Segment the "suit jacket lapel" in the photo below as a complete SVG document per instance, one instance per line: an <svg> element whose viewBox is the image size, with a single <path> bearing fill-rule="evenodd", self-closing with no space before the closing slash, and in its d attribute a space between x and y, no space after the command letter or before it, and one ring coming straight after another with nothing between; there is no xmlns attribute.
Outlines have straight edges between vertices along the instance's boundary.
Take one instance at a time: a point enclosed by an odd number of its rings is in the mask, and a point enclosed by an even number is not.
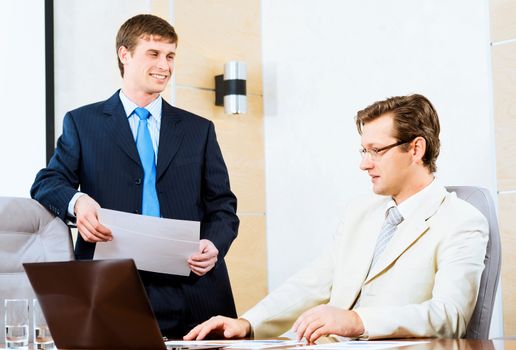
<svg viewBox="0 0 516 350"><path fill-rule="evenodd" d="M380 204L363 219L363 223L359 232L356 232L356 237L359 241L358 246L364 248L359 250L353 255L352 264L352 268L346 271L344 275L347 281L345 286L353 286L334 296L339 300L339 305L344 305L348 308L351 308L355 302L368 275L371 262L374 254L375 244L382 226L385 219L385 201ZM342 266L346 266L350 264L349 256L343 256Z"/></svg>
<svg viewBox="0 0 516 350"><path fill-rule="evenodd" d="M425 206L416 212L412 217L405 220L398 226L397 231L375 265L371 270L365 282L365 284L387 268L416 241L419 237L427 232L428 228L427 220L435 214L445 199L447 194L446 190L440 186L434 186L426 198Z"/></svg>
<svg viewBox="0 0 516 350"><path fill-rule="evenodd" d="M359 260L356 265L361 268L357 271L360 275L360 287L368 274L371 262L374 254L375 246L378 236L378 235L385 220L385 202L384 202L379 206L366 217L364 226L360 233L360 239L365 249L359 253Z"/></svg>
<svg viewBox="0 0 516 350"><path fill-rule="evenodd" d="M182 121L182 117L175 108L170 105L163 99L159 147L158 150L157 175L157 181L162 176L173 158L179 149L183 139L184 133L184 126Z"/></svg>
<svg viewBox="0 0 516 350"><path fill-rule="evenodd" d="M130 128L125 111L119 97L119 90L113 96L108 99L105 103L103 111L107 117L107 127L108 131L113 137L113 138L120 148L134 161L141 166L140 160L133 135Z"/></svg>

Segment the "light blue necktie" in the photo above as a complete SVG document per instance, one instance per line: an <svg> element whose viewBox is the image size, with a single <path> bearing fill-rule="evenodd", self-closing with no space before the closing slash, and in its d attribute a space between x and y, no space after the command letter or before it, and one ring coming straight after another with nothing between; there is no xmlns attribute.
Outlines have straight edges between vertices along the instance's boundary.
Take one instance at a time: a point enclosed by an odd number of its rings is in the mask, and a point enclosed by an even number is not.
<svg viewBox="0 0 516 350"><path fill-rule="evenodd" d="M160 209L159 202L156 190L156 171L155 156L152 141L148 127L148 120L150 113L147 109L138 107L134 111L140 119L139 121L136 142L138 152L144 171L142 206L142 214L150 216L160 216Z"/></svg>

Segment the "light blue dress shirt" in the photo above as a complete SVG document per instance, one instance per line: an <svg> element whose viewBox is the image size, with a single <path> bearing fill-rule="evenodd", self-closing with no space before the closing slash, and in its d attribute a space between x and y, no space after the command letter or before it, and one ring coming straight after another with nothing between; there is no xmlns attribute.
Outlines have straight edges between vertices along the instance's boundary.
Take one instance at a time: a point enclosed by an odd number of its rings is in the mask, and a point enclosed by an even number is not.
<svg viewBox="0 0 516 350"><path fill-rule="evenodd" d="M160 95L146 106L142 107L149 111L151 115L148 120L148 126L153 145L155 156L156 165L157 163L159 137L161 122L162 102L162 98ZM139 121L139 117L134 112L135 108L140 107L132 101L120 90L119 96L125 111L135 142L136 140Z"/></svg>

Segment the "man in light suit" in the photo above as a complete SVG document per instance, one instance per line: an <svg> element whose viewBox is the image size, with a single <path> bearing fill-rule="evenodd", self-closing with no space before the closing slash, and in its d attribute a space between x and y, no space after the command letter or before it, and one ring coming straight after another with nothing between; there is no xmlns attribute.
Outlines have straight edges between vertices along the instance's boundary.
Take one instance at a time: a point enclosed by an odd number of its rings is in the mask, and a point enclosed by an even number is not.
<svg viewBox="0 0 516 350"><path fill-rule="evenodd" d="M127 20L120 28L116 41L119 68L123 79L123 87L107 100L82 107L67 113L64 119L63 130L54 154L47 167L38 173L30 195L62 219L76 218L79 234L75 250L77 259L92 259L96 245L112 239L111 231L98 221L98 211L100 207L132 213L201 222L201 239L198 252L187 259L192 273L186 277L139 271L163 335L171 337L182 336L187 330L211 316L219 314L234 317L236 312L226 267L223 259L237 233L239 222L236 212L236 198L230 189L228 174L216 137L213 122L169 105L160 95L172 76L177 42L177 36L172 26L161 18L150 15L138 15Z"/></svg>
<svg viewBox="0 0 516 350"><path fill-rule="evenodd" d="M257 337L275 337L292 328L298 338L313 342L322 336L333 335L368 339L410 337L460 337L464 335L476 303L488 237L488 222L475 208L448 192L434 177L440 144L438 117L431 103L421 94L391 98L374 103L357 114L356 123L362 144L360 168L370 175L375 196L358 200L349 205L339 226L330 250L314 263L296 274L238 319L217 316L194 328L186 335L185 339L201 339L212 332L228 337L244 337L253 334Z"/></svg>

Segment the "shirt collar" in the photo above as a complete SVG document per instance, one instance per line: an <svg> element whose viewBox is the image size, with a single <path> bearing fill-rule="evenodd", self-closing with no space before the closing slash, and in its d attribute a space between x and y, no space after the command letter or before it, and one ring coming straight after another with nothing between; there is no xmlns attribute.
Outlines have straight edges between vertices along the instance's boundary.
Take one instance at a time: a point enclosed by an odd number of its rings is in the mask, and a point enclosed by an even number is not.
<svg viewBox="0 0 516 350"><path fill-rule="evenodd" d="M421 206L425 204L428 194L432 192L431 189L441 185L439 185L439 181L434 177L431 183L419 191L402 202L397 207L404 219L409 217ZM391 198L385 203L385 214L389 208L393 206L396 206L396 202Z"/></svg>
<svg viewBox="0 0 516 350"><path fill-rule="evenodd" d="M152 118L153 117L159 122L161 118L162 106L162 99L161 95L157 95L159 96L146 106L144 106L150 113ZM122 90L120 90L119 95L121 101L125 112L128 119L132 115L134 111L138 106L124 94Z"/></svg>

